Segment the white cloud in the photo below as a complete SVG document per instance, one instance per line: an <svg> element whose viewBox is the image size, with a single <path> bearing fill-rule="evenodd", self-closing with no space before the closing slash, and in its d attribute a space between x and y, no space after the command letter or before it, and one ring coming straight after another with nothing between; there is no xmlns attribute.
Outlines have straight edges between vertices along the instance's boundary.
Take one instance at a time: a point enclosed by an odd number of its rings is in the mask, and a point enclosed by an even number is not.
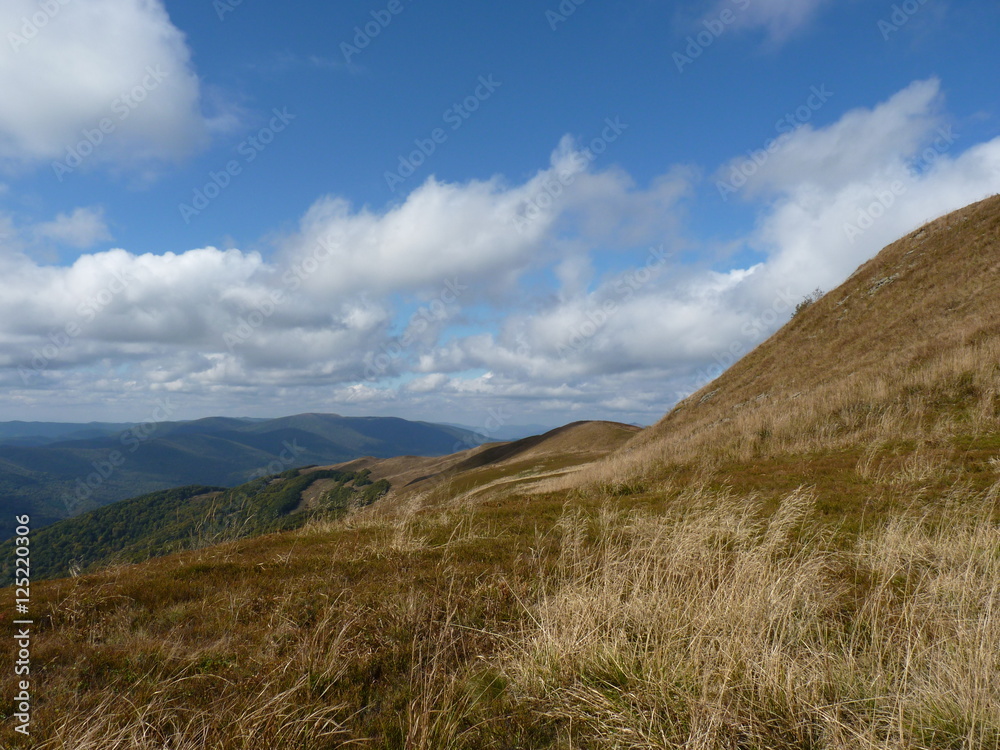
<svg viewBox="0 0 1000 750"><path fill-rule="evenodd" d="M810 23L827 0L722 0L716 7L714 16L726 9L734 11L737 26L748 28L763 28L772 43L781 43Z"/></svg>
<svg viewBox="0 0 1000 750"><path fill-rule="evenodd" d="M788 318L797 299L818 285L829 289L884 246L923 222L1000 190L1000 139L976 145L943 138L940 87L934 80L915 83L871 109L850 111L826 128L802 128L768 161L747 198L761 201L755 226L731 243L755 251L759 263L717 271L684 259L679 223L694 172L680 167L643 188L617 168L596 173L569 140L558 146L549 165L519 185L496 178L457 184L430 179L398 204L376 212L329 196L316 202L273 257L212 247L154 257L117 250L84 255L70 267L41 266L14 247L0 254L0 377L11 404L27 410L45 393L60 390L85 404L96 398L134 400L143 394L170 393L205 412L274 413L296 409L390 413L480 424L501 404L517 415L509 423L576 418L612 417L651 422L687 391L745 353ZM844 229L887 194L893 198L857 236ZM37 355L45 360L40 374L23 383L18 367L31 369ZM64 347L56 343L71 322L80 330Z"/></svg>
<svg viewBox="0 0 1000 750"><path fill-rule="evenodd" d="M442 373L434 373L434 374L418 377L406 384L403 388L410 393L431 393L439 391L448 381L447 376Z"/></svg>
<svg viewBox="0 0 1000 750"><path fill-rule="evenodd" d="M818 285L829 290L886 245L929 220L1000 191L1000 138L961 150L961 139L943 124L939 83L932 80L916 82L873 109L851 111L826 128L801 128L760 170L756 187L747 197L764 197L756 228L737 242L765 257L759 265L723 274L669 263L644 284L622 284L622 277L610 278L589 293L566 271L564 293L529 314L512 314L496 333L480 333L453 340L420 359L419 370L426 373L489 369L494 384L505 378L536 383L574 383L588 390L603 378L663 376L658 392L684 391L716 375L788 319L796 301Z"/></svg>
<svg viewBox="0 0 1000 750"><path fill-rule="evenodd" d="M68 149L84 140L99 141L88 161L133 165L146 160L175 159L191 152L205 142L208 127L199 109L199 81L192 67L184 35L172 24L160 0L55 0L44 7L32 0L6 0L0 7L0 28L9 30L0 48L0 99L6 103L0 110L0 159L13 163L29 164L65 158ZM105 120L105 133L100 133L100 121Z"/></svg>
<svg viewBox="0 0 1000 750"><path fill-rule="evenodd" d="M91 247L99 242L113 239L104 220L103 210L99 208L77 208L71 214L59 213L54 220L35 225L33 231L35 238L43 241L50 240L73 248L84 249Z"/></svg>
<svg viewBox="0 0 1000 750"><path fill-rule="evenodd" d="M742 190L745 195L754 197L812 186L825 190L835 190L867 178L874 172L873 167L904 166L925 144L937 136L937 129L945 126L940 80L932 79L915 82L872 109L859 108L846 113L832 125L817 129L807 123L779 140L773 153L769 153L760 165L754 165L744 156L720 168L717 178L730 181L741 167L752 173Z"/></svg>
<svg viewBox="0 0 1000 750"><path fill-rule="evenodd" d="M584 155L567 139L555 150L550 165L520 185L507 185L499 178L453 185L430 179L401 202L382 211L356 210L337 198L322 198L304 215L299 232L287 239L271 262L256 253L205 248L174 254L137 256L120 249L83 255L70 267L41 265L13 247L0 260L0 366L9 368L6 379L23 402L39 389L72 389L84 368L100 373L127 393L133 387L182 394L193 400L229 387L229 393L324 389L350 397L352 403L389 398L375 380L415 371L446 336L451 317L483 304L502 317L510 307L526 302L518 280L556 265L578 265L577 283L585 285L589 255L629 253L630 243L653 241L676 229L675 205L687 193L687 171L677 170L643 189L621 171L592 172ZM99 212L82 210L35 228L35 236L82 242L100 235ZM445 373L429 373L401 387L416 398L433 398L434 390L447 388ZM420 308L398 319L396 301ZM373 358L390 353L386 366L372 369ZM367 379L372 382L360 390L342 390ZM28 382L19 382L20 367L27 370ZM569 393L559 384L551 392Z"/></svg>
<svg viewBox="0 0 1000 750"><path fill-rule="evenodd" d="M305 283L314 293L340 293L361 287L373 293L425 290L432 293L447 279L457 278L464 284L481 281L494 292L507 291L524 272L563 259L568 246L552 242L553 234L571 232L582 240L572 248L577 254L597 250L604 242L616 246L640 244L674 230L677 220L670 210L689 190L690 171L679 168L653 183L648 190L639 189L628 175L615 169L595 174L587 169L588 161L569 139L564 139L552 156L551 165L521 185L509 186L500 177L461 184L442 183L431 177L401 203L379 214L366 208L356 211L342 198L326 197L316 202L303 218L299 232L285 243L288 262L296 266L318 255L326 259Z"/></svg>
<svg viewBox="0 0 1000 750"><path fill-rule="evenodd" d="M981 144L963 144L960 134L944 123L938 80L917 81L873 109L848 112L837 122L820 130L801 128L782 149L765 163L749 193L772 198L756 232L746 242L770 257L765 271L757 279L775 288L784 284L803 294L817 284L828 289L885 246L924 222L1000 191L1000 138Z"/></svg>

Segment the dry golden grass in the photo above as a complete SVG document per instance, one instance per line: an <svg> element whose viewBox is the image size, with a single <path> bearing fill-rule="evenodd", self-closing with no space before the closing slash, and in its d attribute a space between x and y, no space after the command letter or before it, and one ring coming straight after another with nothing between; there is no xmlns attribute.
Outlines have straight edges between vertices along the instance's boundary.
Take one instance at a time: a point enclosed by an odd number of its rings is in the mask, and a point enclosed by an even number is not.
<svg viewBox="0 0 1000 750"><path fill-rule="evenodd" d="M192 706L189 697L192 682L215 682L209 677L190 676L156 681L155 689L146 696L108 693L98 703L69 699L62 716L46 733L52 737L33 746L39 750L161 750L199 750L216 747L253 749L267 747L308 747L344 736L343 727L333 717L340 712L336 706L303 706L307 678L304 674L296 684L278 689L279 680L265 681L258 693L209 702L203 707Z"/></svg>
<svg viewBox="0 0 1000 750"><path fill-rule="evenodd" d="M39 586L37 603L44 608L35 642L36 744L23 744L5 728L0 746L85 750L112 748L539 748L812 748L818 750L1000 748L1000 526L996 521L1000 482L979 491L962 482L942 490L913 484L927 473L926 457L914 454L872 469L872 495L894 492L895 514L851 535L817 513L817 491L794 488L775 506L767 498L678 481L638 503L605 495L494 500L463 507L435 506L410 497L405 507L373 506L347 519ZM907 499L922 490L927 497L907 510Z"/></svg>
<svg viewBox="0 0 1000 750"><path fill-rule="evenodd" d="M375 479L386 479L392 483L398 497L413 494L448 495L454 503L466 492L471 496L481 493L492 482L507 484L531 484L536 477L576 470L610 453L633 437L641 429L630 425L603 421L585 421L570 424L544 434L506 443L489 443L444 457L422 457L408 456L385 459L363 458L333 467L348 470L369 469Z"/></svg>
<svg viewBox="0 0 1000 750"><path fill-rule="evenodd" d="M983 496L952 498L979 510L954 513L946 523L932 524L918 517L902 517L861 537L844 551L815 530L810 492L793 491L770 518L762 521L759 505L745 498L693 492L681 511L665 515L612 511L590 517L572 511L564 518L560 566L504 669L516 690L538 714L561 725L567 747L666 748L880 748L997 748L1000 742L1000 532L990 517L1000 486Z"/></svg>

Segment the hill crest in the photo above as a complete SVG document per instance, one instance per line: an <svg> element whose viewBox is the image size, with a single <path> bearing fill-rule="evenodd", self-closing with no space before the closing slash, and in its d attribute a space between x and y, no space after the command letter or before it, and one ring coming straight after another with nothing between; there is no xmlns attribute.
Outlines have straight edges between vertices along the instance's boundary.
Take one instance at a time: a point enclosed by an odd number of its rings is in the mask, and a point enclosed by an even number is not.
<svg viewBox="0 0 1000 750"><path fill-rule="evenodd" d="M1000 415L1000 312L1000 196L994 196L931 222L896 241L858 268L845 282L796 314L786 325L710 383L683 400L621 452L635 455L633 463L670 460L689 461L701 453L722 453L734 459L899 440L932 438L953 432L957 425L968 420L978 430L995 429Z"/></svg>

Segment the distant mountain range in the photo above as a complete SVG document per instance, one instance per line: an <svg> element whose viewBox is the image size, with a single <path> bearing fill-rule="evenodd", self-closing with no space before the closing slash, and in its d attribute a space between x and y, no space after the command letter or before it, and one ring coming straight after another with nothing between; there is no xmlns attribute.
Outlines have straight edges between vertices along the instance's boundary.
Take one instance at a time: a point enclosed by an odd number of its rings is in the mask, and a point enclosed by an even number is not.
<svg viewBox="0 0 1000 750"><path fill-rule="evenodd" d="M92 422L84 424L76 423L57 423L13 421L11 422L0 422L0 446L7 445L38 446L60 441L81 440L114 435L133 427L133 423L112 423Z"/></svg>
<svg viewBox="0 0 1000 750"><path fill-rule="evenodd" d="M105 505L32 532L32 574L36 580L89 572L114 563L141 562L153 557L300 527L311 520L331 520L377 501L392 489L399 499L431 491L446 485L459 497L477 493L483 486L493 486L498 475L521 481L554 479L621 446L640 431L633 426L607 422L579 422L515 441L477 445L446 456L365 457L332 466L289 469L230 488L195 485L163 490ZM11 539L0 543L0 586L12 581L15 570Z"/></svg>
<svg viewBox="0 0 1000 750"><path fill-rule="evenodd" d="M440 456L481 444L487 439L470 430L454 426L379 417L347 417L331 414L305 414L268 420L218 417L190 421L139 425L108 423L75 424L10 422L0 424L0 538L10 537L14 514L30 514L34 529L118 500L185 485L202 485L230 487L295 467L338 463L365 456L386 458L399 455Z"/></svg>
<svg viewBox="0 0 1000 750"><path fill-rule="evenodd" d="M518 440L528 437L541 435L560 426L556 424L507 424L495 426L491 424L479 428L457 423L443 423L448 426L483 434L487 437L489 442L498 442Z"/></svg>

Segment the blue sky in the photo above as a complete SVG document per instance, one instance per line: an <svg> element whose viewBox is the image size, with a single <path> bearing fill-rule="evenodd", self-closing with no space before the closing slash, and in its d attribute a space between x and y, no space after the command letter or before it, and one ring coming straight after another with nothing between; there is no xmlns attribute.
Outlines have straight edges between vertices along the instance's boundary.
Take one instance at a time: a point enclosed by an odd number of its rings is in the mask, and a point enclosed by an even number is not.
<svg viewBox="0 0 1000 750"><path fill-rule="evenodd" d="M816 287L833 288L882 246L933 217L1000 191L1000 101L995 40L1000 8L991 2L779 0L451 3L423 0L348 3L121 0L8 0L0 15L0 419L142 420L166 398L176 419L219 414L269 416L305 411L390 415L471 424L559 423L590 417L650 423L787 320L792 303Z"/></svg>

